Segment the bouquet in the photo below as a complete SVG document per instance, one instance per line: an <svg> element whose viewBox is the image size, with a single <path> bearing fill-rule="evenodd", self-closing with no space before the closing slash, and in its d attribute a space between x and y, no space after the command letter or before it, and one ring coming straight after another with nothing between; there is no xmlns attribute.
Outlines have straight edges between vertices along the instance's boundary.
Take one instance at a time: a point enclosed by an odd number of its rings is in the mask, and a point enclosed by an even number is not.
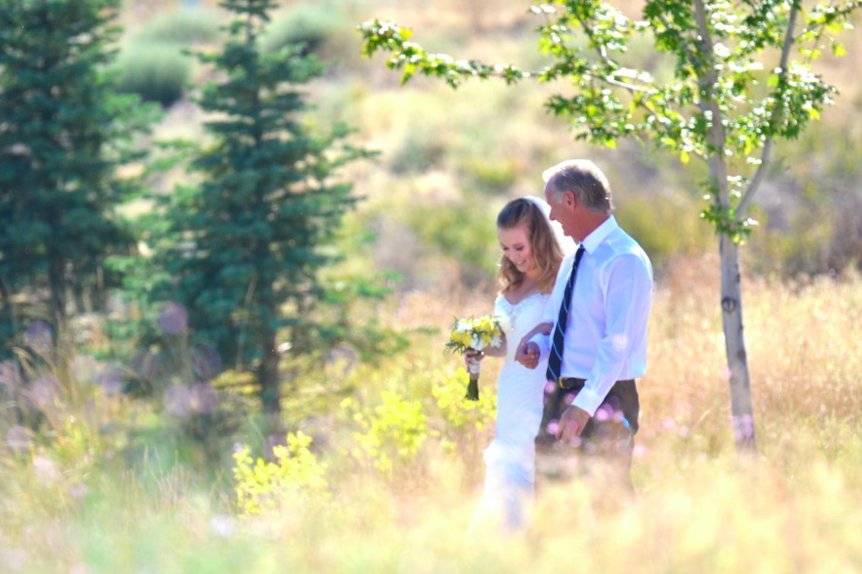
<svg viewBox="0 0 862 574"><path fill-rule="evenodd" d="M481 352L488 348L499 349L503 344L502 332L499 322L495 316L482 316L481 317L457 319L454 324L450 333L449 341L444 346L453 353L464 354L470 351ZM468 361L469 382L465 399L470 400L478 400L478 379L480 368L480 361Z"/></svg>

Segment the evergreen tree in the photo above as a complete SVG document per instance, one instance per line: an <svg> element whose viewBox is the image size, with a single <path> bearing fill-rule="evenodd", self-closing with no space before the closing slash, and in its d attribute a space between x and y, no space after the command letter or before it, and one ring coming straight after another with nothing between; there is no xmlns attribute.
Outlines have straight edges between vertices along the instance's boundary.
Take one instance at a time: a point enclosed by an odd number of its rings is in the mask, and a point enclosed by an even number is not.
<svg viewBox="0 0 862 574"><path fill-rule="evenodd" d="M200 186L179 190L171 211L174 247L163 255L179 299L187 306L193 330L216 346L227 364L234 367L254 369L265 413L280 413L279 376L279 334L291 343L308 336L316 328L312 309L324 293L317 272L334 258L322 248L332 239L343 213L353 205L349 184L329 182L333 171L359 154L343 144L345 130L337 129L324 137L312 134L298 116L307 106L297 87L320 73L318 64L301 55L299 47L288 47L274 53L263 53L259 42L276 2L269 0L226 0L220 4L235 16L227 29L229 37L220 53L200 58L216 67L222 79L205 88L199 105L214 118L205 123L212 142L192 164L203 177Z"/></svg>
<svg viewBox="0 0 862 574"><path fill-rule="evenodd" d="M59 331L67 320L70 293L82 300L84 292L99 293L104 287L106 257L127 247L131 241L115 210L118 203L129 187L116 177L116 167L132 158L131 139L147 121L132 97L115 94L107 67L115 54L111 46L119 31L113 23L121 0L20 0L0 3L0 223L0 320L7 336L13 331L23 311L12 303L22 294L32 303L44 303L36 294L47 293L47 310Z"/></svg>

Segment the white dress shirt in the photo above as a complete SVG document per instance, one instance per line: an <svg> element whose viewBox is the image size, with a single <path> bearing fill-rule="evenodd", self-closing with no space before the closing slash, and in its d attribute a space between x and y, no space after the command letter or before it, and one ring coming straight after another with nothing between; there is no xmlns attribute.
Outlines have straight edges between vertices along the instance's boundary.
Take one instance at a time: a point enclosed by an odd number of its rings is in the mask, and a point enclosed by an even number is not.
<svg viewBox="0 0 862 574"><path fill-rule="evenodd" d="M647 255L634 239L619 227L612 215L583 240L585 251L580 262L568 315L560 377L585 379L586 383L572 404L593 416L617 380L641 378L646 369L647 325L653 290L652 266ZM543 322L556 323L565 287L571 272L574 254L564 259L559 269L554 289L544 312ZM543 359L549 354L552 335L537 334L532 340L538 343Z"/></svg>

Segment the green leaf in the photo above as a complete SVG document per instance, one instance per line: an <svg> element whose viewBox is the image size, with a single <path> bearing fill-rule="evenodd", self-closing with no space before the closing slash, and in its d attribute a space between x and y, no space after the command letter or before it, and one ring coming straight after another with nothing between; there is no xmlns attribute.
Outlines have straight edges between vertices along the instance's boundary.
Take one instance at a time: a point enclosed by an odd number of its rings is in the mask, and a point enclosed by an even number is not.
<svg viewBox="0 0 862 574"><path fill-rule="evenodd" d="M843 43L835 41L837 42L833 42L831 47L833 55L836 57L843 57L847 55L847 51Z"/></svg>

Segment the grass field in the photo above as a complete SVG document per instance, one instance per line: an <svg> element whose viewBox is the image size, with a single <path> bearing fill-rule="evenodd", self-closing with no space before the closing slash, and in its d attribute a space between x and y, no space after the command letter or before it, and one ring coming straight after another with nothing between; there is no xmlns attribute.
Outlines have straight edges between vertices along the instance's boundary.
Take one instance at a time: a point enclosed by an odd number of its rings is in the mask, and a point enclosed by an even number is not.
<svg viewBox="0 0 862 574"><path fill-rule="evenodd" d="M631 142L612 152L590 149L542 111L548 85L511 90L494 83L469 84L457 92L423 79L403 87L380 59L362 60L353 24L378 15L416 28L419 43L465 56L538 65L527 7L500 0L417 2L331 0L319 3L287 2L275 20L304 9L327 31L322 50L331 67L307 89L315 109L302 120L318 126L342 119L356 127L355 143L380 151L377 161L358 164L345 174L363 200L347 220L343 242L348 257L334 273L396 273L393 292L382 302L361 312L403 332L407 343L364 363L350 348L331 349L322 363L284 359L286 425L291 439L266 462L260 458L267 442L285 443L285 437L268 437L243 386L250 375L229 371L219 378L217 407L209 394L193 394L179 371L164 375L168 385L142 398L118 392L121 379L139 366L108 360L116 352L98 317L75 318L77 344L64 340L67 363L35 366L26 389L17 371L0 362L0 573L343 572L794 572L862 572L862 345L862 276L858 273L859 215L860 92L855 71L862 35L849 32L846 59L825 58L823 72L843 90L837 106L799 140L779 146L758 214L763 224L743 251L744 319L759 451L742 459L734 451L720 315L715 237L699 219L698 173ZM490 311L496 246L492 223L497 207L515 195L537 193L541 170L565 157L596 157L613 182L621 221L648 249L659 270L650 330L648 375L639 383L642 410L633 470L634 496L587 480L540 490L527 529L518 533L470 528L483 475L481 452L492 436L497 363L484 362L480 403L462 401L466 374L442 346L452 317ZM195 64L180 96L154 130L154 138L203 139L203 112L191 100L212 73ZM126 2L124 48L134 48L148 30L187 36L161 18L182 4L172 0ZM160 194L194 178L181 166L150 181ZM222 18L214 0L205 0L208 18ZM151 207L142 202L129 209L130 218ZM625 12L636 13L640 2L622 2ZM811 279L805 272L835 270Z"/></svg>
<svg viewBox="0 0 862 574"><path fill-rule="evenodd" d="M494 364L483 373L484 406L465 405L455 360L441 353L442 335L415 334L411 348L374 366L339 371L358 387L349 405L330 402L295 425L315 439L309 450L301 445L287 453L273 476L260 471L234 482L229 463L209 467L188 453L195 450L180 440L166 442L154 429L170 425L169 414L104 392L84 379L74 382L50 404L44 435L7 440L0 461L0 564L9 572L319 572L482 572L555 571L579 568L617 572L854 572L862 568L862 423L861 354L854 332L862 319L862 279L855 275L793 284L761 278L746 285L747 331L760 454L739 460L732 447L722 341L716 310L714 261L694 260L673 268L659 285L651 325L649 375L640 382L643 410L633 475L637 494L630 496L587 481L544 489L536 499L532 523L523 533L507 534L490 530L467 532L482 473L480 451L489 438ZM483 311L488 300L473 293L448 299L418 294L388 302L387 319L406 327L443 327L452 309ZM259 514L236 502L237 487L250 499L267 502Z"/></svg>

